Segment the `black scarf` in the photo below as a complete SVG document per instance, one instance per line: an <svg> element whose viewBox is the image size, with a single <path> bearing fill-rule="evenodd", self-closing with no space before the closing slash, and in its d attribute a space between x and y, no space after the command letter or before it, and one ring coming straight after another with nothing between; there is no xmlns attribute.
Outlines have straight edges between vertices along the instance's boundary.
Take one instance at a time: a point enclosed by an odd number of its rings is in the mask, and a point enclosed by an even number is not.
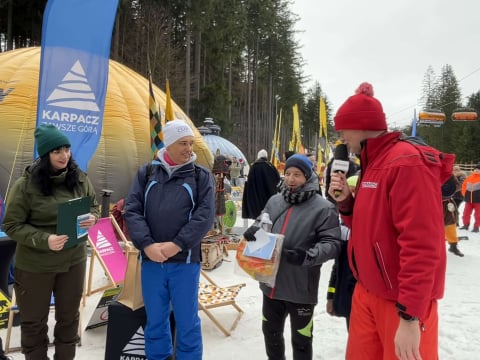
<svg viewBox="0 0 480 360"><path fill-rule="evenodd" d="M288 187L284 182L281 190L281 194L282 194L285 200L285 201L292 205L301 203L307 200L316 194L318 192L315 190L305 190L303 186L299 188L292 192L290 187Z"/></svg>

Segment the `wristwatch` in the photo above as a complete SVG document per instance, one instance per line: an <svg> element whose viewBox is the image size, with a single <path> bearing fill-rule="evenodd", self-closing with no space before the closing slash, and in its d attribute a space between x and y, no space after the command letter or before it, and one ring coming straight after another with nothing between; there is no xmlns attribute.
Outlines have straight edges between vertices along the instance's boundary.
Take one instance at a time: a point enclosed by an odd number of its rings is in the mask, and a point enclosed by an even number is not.
<svg viewBox="0 0 480 360"><path fill-rule="evenodd" d="M404 320L411 322L412 321L417 321L420 319L417 317L415 317L406 313L402 311L398 311L398 315Z"/></svg>

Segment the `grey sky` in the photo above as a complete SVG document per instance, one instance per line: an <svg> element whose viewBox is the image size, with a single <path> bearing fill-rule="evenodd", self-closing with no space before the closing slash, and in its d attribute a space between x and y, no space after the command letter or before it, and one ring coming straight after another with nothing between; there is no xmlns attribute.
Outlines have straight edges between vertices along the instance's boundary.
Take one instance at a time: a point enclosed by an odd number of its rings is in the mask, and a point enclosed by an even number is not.
<svg viewBox="0 0 480 360"><path fill-rule="evenodd" d="M299 32L297 38L305 64L304 73L314 81L319 81L335 111L355 90L362 81L372 82L376 96L383 105L390 127L408 125L411 121L414 109L420 111L419 100L422 94L422 82L428 66L432 66L437 76L441 73L441 68L447 64L452 66L464 98L480 90L480 2L476 0L459 0L455 2L443 0L404 0L396 1L374 0L335 0L331 1L315 0L292 0L292 11L300 17L296 27Z"/></svg>

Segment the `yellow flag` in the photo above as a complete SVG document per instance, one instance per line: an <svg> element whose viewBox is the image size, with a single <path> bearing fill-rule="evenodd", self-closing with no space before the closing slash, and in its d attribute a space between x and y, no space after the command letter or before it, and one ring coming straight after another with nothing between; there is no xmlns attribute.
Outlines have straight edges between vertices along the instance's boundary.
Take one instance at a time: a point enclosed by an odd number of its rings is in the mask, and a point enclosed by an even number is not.
<svg viewBox="0 0 480 360"><path fill-rule="evenodd" d="M326 138L327 132L327 117L326 106L325 101L323 97L320 97L320 107L319 111L320 121L320 137L325 136Z"/></svg>
<svg viewBox="0 0 480 360"><path fill-rule="evenodd" d="M296 103L293 107L293 128L292 139L290 149L291 151L295 151L296 153L300 153L303 149L302 142L301 144L300 123L298 108L298 106Z"/></svg>
<svg viewBox="0 0 480 360"><path fill-rule="evenodd" d="M174 120L174 115L171 97L170 90L169 81L167 78L166 83L166 99L165 118L165 122L167 122L173 120Z"/></svg>
<svg viewBox="0 0 480 360"><path fill-rule="evenodd" d="M280 111L277 117L275 125L274 136L272 143L271 161L273 165L277 168L281 160L279 146L280 148L280 135L282 116L282 109L280 109Z"/></svg>

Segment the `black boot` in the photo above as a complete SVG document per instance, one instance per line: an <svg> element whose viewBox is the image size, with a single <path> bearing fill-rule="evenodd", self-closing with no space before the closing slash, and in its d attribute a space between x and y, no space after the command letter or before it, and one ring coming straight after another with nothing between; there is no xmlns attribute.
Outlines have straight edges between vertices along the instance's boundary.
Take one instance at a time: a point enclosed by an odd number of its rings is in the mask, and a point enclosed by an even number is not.
<svg viewBox="0 0 480 360"><path fill-rule="evenodd" d="M472 231L472 232L477 233L479 232L479 227L474 227Z"/></svg>
<svg viewBox="0 0 480 360"><path fill-rule="evenodd" d="M461 230L468 230L469 226L470 225L465 225L459 228Z"/></svg>
<svg viewBox="0 0 480 360"><path fill-rule="evenodd" d="M464 254L458 249L457 244L458 243L450 243L449 246L450 244L448 251L451 252L456 255L460 257L464 257Z"/></svg>

